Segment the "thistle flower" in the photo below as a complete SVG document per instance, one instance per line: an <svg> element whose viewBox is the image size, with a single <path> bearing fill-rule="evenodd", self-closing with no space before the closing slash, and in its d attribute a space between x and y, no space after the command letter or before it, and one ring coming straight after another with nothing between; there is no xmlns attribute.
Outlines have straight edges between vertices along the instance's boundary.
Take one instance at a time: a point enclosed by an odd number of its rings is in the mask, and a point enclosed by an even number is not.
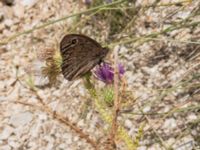
<svg viewBox="0 0 200 150"><path fill-rule="evenodd" d="M95 76L100 80L107 84L112 84L114 80L114 68L112 68L110 64L104 62L102 65L98 66L94 72ZM122 64L118 64L118 69L120 78L121 77L121 75L122 77L125 72L124 68Z"/></svg>
<svg viewBox="0 0 200 150"><path fill-rule="evenodd" d="M55 50L47 50L45 54L44 52L44 56L41 56L45 59L46 65L42 68L42 72L43 76L47 77L49 81L50 85L52 85L56 83L57 82L57 78L61 71L61 68L60 68L62 61L62 57L61 59L60 52L58 50L54 49Z"/></svg>

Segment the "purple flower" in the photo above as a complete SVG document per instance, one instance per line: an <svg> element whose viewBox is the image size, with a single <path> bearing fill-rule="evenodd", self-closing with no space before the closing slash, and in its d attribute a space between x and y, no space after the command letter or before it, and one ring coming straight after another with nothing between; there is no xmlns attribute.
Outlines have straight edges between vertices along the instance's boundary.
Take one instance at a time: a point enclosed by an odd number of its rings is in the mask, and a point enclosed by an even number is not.
<svg viewBox="0 0 200 150"><path fill-rule="evenodd" d="M110 64L104 62L102 65L98 66L94 72L96 77L100 80L107 84L109 84L113 83L114 79L114 68L112 68ZM120 77L121 77L125 72L124 68L122 64L118 64L118 69Z"/></svg>

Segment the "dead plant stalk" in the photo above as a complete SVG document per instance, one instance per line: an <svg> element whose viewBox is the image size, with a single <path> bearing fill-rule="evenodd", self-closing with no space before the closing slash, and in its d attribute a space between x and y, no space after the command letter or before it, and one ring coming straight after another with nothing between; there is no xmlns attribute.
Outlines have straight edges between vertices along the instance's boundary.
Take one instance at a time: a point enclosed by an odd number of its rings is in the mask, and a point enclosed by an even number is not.
<svg viewBox="0 0 200 150"><path fill-rule="evenodd" d="M115 92L114 97L114 106L113 117L111 131L110 135L111 143L113 146L114 148L116 144L115 142L115 139L118 127L117 120L120 108L119 90L119 78L118 63L118 50L119 48L117 47L114 52L114 94Z"/></svg>

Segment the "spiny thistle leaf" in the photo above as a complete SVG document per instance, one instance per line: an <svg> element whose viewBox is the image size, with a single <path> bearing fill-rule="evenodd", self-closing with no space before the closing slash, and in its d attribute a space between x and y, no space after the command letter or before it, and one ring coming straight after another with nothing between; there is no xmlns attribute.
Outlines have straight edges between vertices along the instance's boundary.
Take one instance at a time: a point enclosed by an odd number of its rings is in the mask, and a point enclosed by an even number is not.
<svg viewBox="0 0 200 150"><path fill-rule="evenodd" d="M103 89L102 92L102 97L104 98L102 98L106 103L108 106L113 106L114 94L114 92L113 87L107 87Z"/></svg>

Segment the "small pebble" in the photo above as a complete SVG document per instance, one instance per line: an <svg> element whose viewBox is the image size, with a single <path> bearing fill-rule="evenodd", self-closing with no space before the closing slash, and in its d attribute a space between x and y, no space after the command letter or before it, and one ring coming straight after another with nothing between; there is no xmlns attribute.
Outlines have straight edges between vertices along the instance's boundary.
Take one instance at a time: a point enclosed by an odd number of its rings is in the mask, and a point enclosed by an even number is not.
<svg viewBox="0 0 200 150"><path fill-rule="evenodd" d="M13 132L15 130L13 128L9 126L5 126L3 130L1 131L0 132L0 140L4 140L8 138Z"/></svg>
<svg viewBox="0 0 200 150"><path fill-rule="evenodd" d="M22 126L28 123L32 120L33 116L32 113L28 112L21 112L23 113L16 114L12 116L11 116L10 120L10 124L11 124L16 127L21 126Z"/></svg>
<svg viewBox="0 0 200 150"><path fill-rule="evenodd" d="M129 129L133 127L133 125L131 121L131 120L128 119L124 121L126 122L124 123L125 127L129 128Z"/></svg>
<svg viewBox="0 0 200 150"><path fill-rule="evenodd" d="M34 4L38 1L36 0L21 0L21 4L24 6L32 7L34 5L36 5Z"/></svg>
<svg viewBox="0 0 200 150"><path fill-rule="evenodd" d="M4 22L5 26L8 27L12 26L13 25L13 21L10 19L6 19Z"/></svg>
<svg viewBox="0 0 200 150"><path fill-rule="evenodd" d="M177 125L176 120L173 118L168 118L170 119L166 119L164 123L163 128L172 129L174 129Z"/></svg>

